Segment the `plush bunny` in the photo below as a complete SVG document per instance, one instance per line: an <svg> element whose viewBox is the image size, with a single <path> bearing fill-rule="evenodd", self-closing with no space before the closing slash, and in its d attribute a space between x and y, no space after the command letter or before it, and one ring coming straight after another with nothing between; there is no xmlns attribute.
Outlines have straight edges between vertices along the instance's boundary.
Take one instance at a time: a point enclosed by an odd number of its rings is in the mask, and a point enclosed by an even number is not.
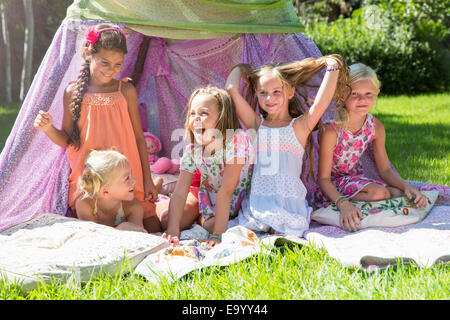
<svg viewBox="0 0 450 320"><path fill-rule="evenodd" d="M158 137L148 132L144 132L144 136L146 141L148 153L148 157L152 172L159 174L163 173L167 173L172 174L179 170L180 165L178 161L174 159L172 160L168 158L164 157L159 158L156 154L162 149L161 143Z"/></svg>

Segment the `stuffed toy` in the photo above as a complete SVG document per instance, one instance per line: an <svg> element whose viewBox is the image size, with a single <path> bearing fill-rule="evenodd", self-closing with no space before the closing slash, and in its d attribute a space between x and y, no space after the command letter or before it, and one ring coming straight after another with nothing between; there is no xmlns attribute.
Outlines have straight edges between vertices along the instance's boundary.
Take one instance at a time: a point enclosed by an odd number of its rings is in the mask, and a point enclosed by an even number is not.
<svg viewBox="0 0 450 320"><path fill-rule="evenodd" d="M166 173L172 174L179 170L180 165L178 161L174 159L172 160L168 158L164 157L159 158L156 154L162 149L161 143L158 137L148 132L144 132L144 135L146 142L148 153L148 157L152 172L159 174Z"/></svg>

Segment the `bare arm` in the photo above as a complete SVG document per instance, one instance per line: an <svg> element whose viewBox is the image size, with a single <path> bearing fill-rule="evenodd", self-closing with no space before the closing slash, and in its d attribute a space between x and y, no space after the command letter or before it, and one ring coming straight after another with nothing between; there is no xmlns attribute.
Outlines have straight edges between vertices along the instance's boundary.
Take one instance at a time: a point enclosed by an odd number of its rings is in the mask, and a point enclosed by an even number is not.
<svg viewBox="0 0 450 320"><path fill-rule="evenodd" d="M414 202L420 207L426 206L426 200L422 193L413 187L408 183L402 179L400 175L394 170L392 169L385 147L385 140L386 138L385 129L382 123L377 119L375 119L375 138L373 141L373 151L377 169L380 176L388 185L398 188L402 191L407 195L409 199L414 198Z"/></svg>
<svg viewBox="0 0 450 320"><path fill-rule="evenodd" d="M242 75L241 66L236 66L230 73L226 82L225 88L230 94L232 98L235 105L238 117L247 129L257 129L259 125L260 120L257 114L241 94L240 91L240 82Z"/></svg>
<svg viewBox="0 0 450 320"><path fill-rule="evenodd" d="M337 135L334 129L329 125L327 125L320 139L319 162L318 183L321 189L332 202L336 202L337 199L342 196L331 181L331 175L333 156L334 151L337 141ZM360 225L360 219L362 218L362 214L360 210L351 204L348 200L338 202L337 206L340 211L340 220L341 228L356 231Z"/></svg>
<svg viewBox="0 0 450 320"><path fill-rule="evenodd" d="M313 104L304 117L302 117L295 122L301 122L301 125L294 125L294 129L297 137L304 147L308 136L319 121L329 105L335 93L340 70L335 71L326 71L315 100ZM331 58L327 58L327 65L331 67L338 67L338 62Z"/></svg>
<svg viewBox="0 0 450 320"><path fill-rule="evenodd" d="M144 190L144 199L147 199L150 193L152 196L151 200L156 201L158 196L155 186L153 182L149 163L148 158L148 152L141 124L141 121L138 108L138 99L135 87L129 83L123 83L122 91L127 101L128 109L129 114L133 129L135 137L142 169Z"/></svg>
<svg viewBox="0 0 450 320"><path fill-rule="evenodd" d="M239 158L235 157L226 164L223 175L222 184L218 192L216 199L214 221L213 234L221 234L226 231L229 219L229 215L232 197L234 190L235 192L236 187L239 182L240 175L246 159L244 158Z"/></svg>
<svg viewBox="0 0 450 320"><path fill-rule="evenodd" d="M403 191L405 187L405 183L398 173L394 171L391 167L387 153L385 147L385 131L384 127L380 121L376 118L375 123L376 128L375 130L376 134L373 143L373 150L377 169L380 177L390 185L395 187Z"/></svg>
<svg viewBox="0 0 450 320"><path fill-rule="evenodd" d="M75 205L77 218L81 220L88 221L97 222L97 220L95 217L93 207L91 204L89 199L82 199L81 197L76 200L76 201Z"/></svg>
<svg viewBox="0 0 450 320"><path fill-rule="evenodd" d="M70 107L72 88L70 85L64 92L63 101L63 105L64 109L63 118L62 129L57 129L53 124L53 120L50 113L40 110L34 122L34 127L38 130L42 131L56 144L65 149L68 145L68 141L71 130L73 125L72 114Z"/></svg>
<svg viewBox="0 0 450 320"><path fill-rule="evenodd" d="M126 214L127 221L120 224L115 228L122 230L142 232L147 233L147 231L143 225L143 215L144 215L142 206L138 200L136 199L130 201L124 202L124 206L123 208Z"/></svg>
<svg viewBox="0 0 450 320"><path fill-rule="evenodd" d="M189 191L190 186L193 178L193 174L187 171L181 170L180 175L177 182L169 203L168 216L168 227L165 233L169 238L169 242L171 237L178 237L180 233L180 223L181 219L184 209Z"/></svg>
<svg viewBox="0 0 450 320"><path fill-rule="evenodd" d="M331 181L332 160L334 148L335 148L337 140L337 135L335 131L331 126L327 125L321 135L320 140L319 158L318 179L318 183L320 187L325 194L330 200L334 202L341 195Z"/></svg>

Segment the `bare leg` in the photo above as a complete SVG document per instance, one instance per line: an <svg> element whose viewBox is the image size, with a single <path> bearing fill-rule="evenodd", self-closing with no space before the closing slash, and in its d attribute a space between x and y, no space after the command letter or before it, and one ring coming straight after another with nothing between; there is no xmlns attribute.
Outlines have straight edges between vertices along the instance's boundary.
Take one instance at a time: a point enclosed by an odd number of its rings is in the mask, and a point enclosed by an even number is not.
<svg viewBox="0 0 450 320"><path fill-rule="evenodd" d="M189 193L184 208L182 217L180 223L180 230L189 229L198 217L199 217L198 200L192 193ZM169 212L169 207L170 199L164 200L157 203L156 212L159 219L161 223L162 230L167 230L168 224Z"/></svg>
<svg viewBox="0 0 450 320"><path fill-rule="evenodd" d="M350 200L359 201L376 201L390 198L391 196L389 190L385 187L375 183L371 183L367 185L358 193Z"/></svg>
<svg viewBox="0 0 450 320"><path fill-rule="evenodd" d="M160 191L164 180L161 177L157 177L153 179L154 184L156 188L157 193L159 193L159 191Z"/></svg>
<svg viewBox="0 0 450 320"><path fill-rule="evenodd" d="M154 233L161 232L162 230L160 221L157 215L155 215L144 219L143 222L144 228L150 233Z"/></svg>
<svg viewBox="0 0 450 320"><path fill-rule="evenodd" d="M206 219L202 216L200 216L199 219L199 224L204 228L210 233L213 233L214 223L214 217L213 217Z"/></svg>
<svg viewBox="0 0 450 320"><path fill-rule="evenodd" d="M388 186L387 188L389 191L391 195L391 198L398 197L404 195L404 194L401 190L394 187Z"/></svg>

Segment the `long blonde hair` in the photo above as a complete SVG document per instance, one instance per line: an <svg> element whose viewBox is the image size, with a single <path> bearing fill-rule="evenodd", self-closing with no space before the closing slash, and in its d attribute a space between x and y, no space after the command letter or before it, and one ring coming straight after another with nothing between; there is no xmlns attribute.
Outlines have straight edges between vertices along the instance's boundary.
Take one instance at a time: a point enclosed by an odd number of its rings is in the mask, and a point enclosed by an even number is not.
<svg viewBox="0 0 450 320"><path fill-rule="evenodd" d="M357 63L350 65L349 70L349 75L348 84L350 89L351 89L350 85L358 81L363 80L367 80L371 81L374 86L378 89L380 89L381 84L379 80L375 71L370 67L361 63ZM349 119L347 110L344 104L337 108L334 117L334 121L335 125L341 128L346 128ZM351 92L350 93L348 96L350 96Z"/></svg>
<svg viewBox="0 0 450 320"><path fill-rule="evenodd" d="M115 170L118 168L124 168L128 163L127 157L118 152L113 150L92 150L89 154L86 160L83 172L78 179L78 191L82 193L82 199L89 198L95 200L94 209L94 215L97 215L97 196L102 186L109 186L115 176Z"/></svg>
<svg viewBox="0 0 450 320"><path fill-rule="evenodd" d="M256 94L258 80L264 75L269 73L279 79L283 85L283 94L287 97L287 89L291 88L295 88L295 93L293 97L288 103L288 109L290 117L295 118L305 113L311 106L307 91L303 89L310 87L319 87L310 83L312 78L326 67L326 58L332 58L338 62L340 71L334 96L335 103L339 104L344 101L344 94L348 77L348 68L342 56L335 54L330 55L317 58L307 58L299 61L295 61L287 63L265 65L257 68L247 64L238 64L241 70L243 78L246 84L243 89L247 101L255 110L258 105L258 100ZM307 148L306 156L309 157L309 169L308 176L313 175L313 165L314 161L313 152L313 139L311 133L307 140ZM267 114L262 108L258 109L265 119ZM314 131L323 125L320 120L313 130Z"/></svg>

